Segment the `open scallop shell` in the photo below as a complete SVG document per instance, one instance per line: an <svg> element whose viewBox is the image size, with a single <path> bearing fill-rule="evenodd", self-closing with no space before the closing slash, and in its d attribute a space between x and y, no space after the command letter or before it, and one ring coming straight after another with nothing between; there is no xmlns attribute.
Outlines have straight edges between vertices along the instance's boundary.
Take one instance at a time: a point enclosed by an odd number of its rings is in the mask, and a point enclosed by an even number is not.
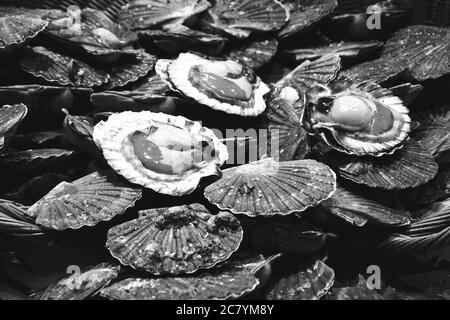
<svg viewBox="0 0 450 320"><path fill-rule="evenodd" d="M112 168L130 181L161 193L180 196L193 192L196 188L201 178L212 175L218 175L220 171L219 167L228 159L227 147L221 143L211 130L203 127L198 123L189 120L183 117L175 117L160 113L144 112L123 112L125 113L114 114L105 122L101 122L94 127L94 141L102 148L104 156ZM189 163L183 163L187 167L175 175L161 171L159 172L146 168L136 155L130 137L137 132L145 132L156 129L155 133L161 127L175 130L179 132L184 131L186 137L198 141L209 140L208 145L210 149L212 158L204 160L202 154L202 162L197 163L195 158L189 158L193 165L188 167ZM173 154L169 152L169 161L179 161L173 158ZM155 143L160 153L162 148L169 148ZM154 159L157 163L161 160Z"/></svg>
<svg viewBox="0 0 450 320"><path fill-rule="evenodd" d="M133 29L143 29L154 28L158 26L172 24L182 24L185 22L189 22L193 18L209 8L212 5L206 0L174 0L132 0L123 8L119 14L119 22Z"/></svg>
<svg viewBox="0 0 450 320"><path fill-rule="evenodd" d="M287 7L290 13L289 23L278 33L278 36L283 39L300 33L310 28L332 13L337 5L337 0L306 0L302 1L290 0L282 0L281 2Z"/></svg>
<svg viewBox="0 0 450 320"><path fill-rule="evenodd" d="M243 232L239 222L231 213L221 212L217 215L213 215L203 206L199 204L193 204L177 207L153 209L140 212L139 218L117 226L109 230L108 234L107 247L113 256L123 264L139 270L143 270L155 275L164 274L190 274L202 269L208 269L223 261L227 260L239 247L243 236Z"/></svg>
<svg viewBox="0 0 450 320"><path fill-rule="evenodd" d="M38 78L58 85L91 88L89 87L101 86L109 81L109 75L104 71L94 68L83 62L49 50L43 47L35 47L33 48L23 48L21 52L20 67L26 72Z"/></svg>
<svg viewBox="0 0 450 320"><path fill-rule="evenodd" d="M78 229L85 226L93 226L102 221L109 221L114 217L123 213L129 208L134 206L135 202L141 198L142 194L141 189L131 186L112 173L108 172L95 172L71 183L66 182L62 182L52 190L43 198L28 209L27 214L36 219L36 223L44 228L57 230L74 229Z"/></svg>
<svg viewBox="0 0 450 320"><path fill-rule="evenodd" d="M250 216L263 216L288 215L294 212L300 212L317 205L322 201L330 197L336 187L336 178L334 172L327 166L312 160L302 160L286 162L278 162L270 158L267 158L256 162L224 170L222 178L205 189L205 197L212 203L224 210L229 210L237 214L244 214Z"/></svg>
<svg viewBox="0 0 450 320"><path fill-rule="evenodd" d="M327 200L321 203L322 208L324 208L330 213L357 227L362 227L369 223L386 226L401 227L408 226L410 223L409 214L407 211L390 208L376 201L357 193L352 190L339 186L333 195Z"/></svg>
<svg viewBox="0 0 450 320"><path fill-rule="evenodd" d="M272 279L269 283L268 287L270 288L266 296L268 300L317 300L327 294L334 284L335 276L334 270L328 266L321 260L317 260L308 266L300 257L286 257L278 263L274 265Z"/></svg>
<svg viewBox="0 0 450 320"><path fill-rule="evenodd" d="M411 121L408 108L404 106L401 99L392 95L392 92L374 83L355 83L343 81L336 81L329 86L329 90L318 94L312 93L312 102L306 107L303 120L307 130L317 135L331 147L341 152L354 155L380 157L387 154L391 154L403 146L404 141L408 138L411 127L410 125ZM366 124L364 129L358 130L348 130L340 123L328 115L334 109L334 102L340 98L346 99L348 97L360 99L371 108L370 123ZM378 133L373 129L379 121L381 124L385 118L377 118L377 114L387 111L392 117L390 126L385 128ZM332 103L326 111L321 110L320 100L324 98L331 99Z"/></svg>
<svg viewBox="0 0 450 320"><path fill-rule="evenodd" d="M7 147L12 137L20 124L27 114L28 110L24 104L19 104L17 105L6 105L0 108L0 154L2 154Z"/></svg>
<svg viewBox="0 0 450 320"><path fill-rule="evenodd" d="M261 255L255 255L257 256L245 257L238 256L217 269L207 273L202 273L196 276L174 277L169 277L153 279L137 278L128 278L103 289L100 294L104 297L111 299L122 300L213 300L236 299L255 290L263 282L257 274L265 272L265 269L270 269L270 262L276 258L276 256L266 258Z"/></svg>
<svg viewBox="0 0 450 320"><path fill-rule="evenodd" d="M413 77L419 81L424 81L430 79L437 79L450 73L450 39L450 30L447 28L440 28L431 26L416 25L405 28L397 32L386 44L384 48L383 55L387 59L391 59L393 65L397 64L402 65L409 69Z"/></svg>
<svg viewBox="0 0 450 320"><path fill-rule="evenodd" d="M328 150L324 152L320 151L321 154L320 159L332 167L336 169L338 174L343 178L347 179L359 184L363 184L370 187L388 190L398 190L416 187L426 183L435 177L438 171L438 165L434 160L427 150L418 143L412 140L405 141L404 147L393 154L377 158L371 157L357 157L348 155L335 151Z"/></svg>
<svg viewBox="0 0 450 320"><path fill-rule="evenodd" d="M265 110L266 106L264 99L264 95L270 91L267 85L249 68L231 60L224 60L208 57L203 57L197 54L191 53L184 53L174 60L168 60L162 59L157 62L155 69L164 81L167 81L171 88L180 92L189 97L194 99L200 103L215 109L229 113L245 116L256 116L260 114ZM236 88L232 89L229 95L224 95L222 90L217 85L211 84L205 84L205 80L200 76L207 75L209 80L211 75L216 76L215 70L218 72L217 77L222 80L226 79L227 83L232 83ZM233 97L239 89L245 97L241 99ZM227 76L222 75L226 68ZM202 68L207 68L208 72L204 72ZM245 92L248 88L252 93ZM245 89L240 86L245 84Z"/></svg>
<svg viewBox="0 0 450 320"><path fill-rule="evenodd" d="M7 7L0 7L0 50L8 49L13 46L22 44L29 40L33 39L35 37L47 27L48 23L47 21L35 16L26 14L19 9Z"/></svg>
<svg viewBox="0 0 450 320"><path fill-rule="evenodd" d="M274 38L258 38L254 39L251 39L249 43L242 44L236 48L232 48L225 52L222 56L227 59L236 61L245 65L255 70L261 68L272 60L276 54L278 50L278 41Z"/></svg>
<svg viewBox="0 0 450 320"><path fill-rule="evenodd" d="M216 0L211 8L210 8L202 19L201 22L205 29L239 38L247 38L253 32L268 32L278 30L284 26L289 21L289 13L286 7L276 0L265 0L257 1L245 0L241 1L225 0Z"/></svg>
<svg viewBox="0 0 450 320"><path fill-rule="evenodd" d="M68 276L51 285L42 291L33 296L33 300L84 300L94 295L103 288L109 285L109 283L117 277L121 266L108 263L103 263L89 268L80 273L75 272L75 273Z"/></svg>

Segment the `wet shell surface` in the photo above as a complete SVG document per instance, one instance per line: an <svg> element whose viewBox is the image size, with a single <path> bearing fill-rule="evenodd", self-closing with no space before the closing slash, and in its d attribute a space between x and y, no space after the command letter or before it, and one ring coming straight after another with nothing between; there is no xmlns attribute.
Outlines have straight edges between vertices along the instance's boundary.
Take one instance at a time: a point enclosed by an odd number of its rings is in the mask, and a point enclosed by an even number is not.
<svg viewBox="0 0 450 320"><path fill-rule="evenodd" d="M419 81L424 81L430 79L437 79L450 73L450 28L442 28L430 26L414 25L403 29L394 34L393 38L386 43L383 53L383 57L390 58L393 65L397 64L402 65L408 68L412 76Z"/></svg>
<svg viewBox="0 0 450 320"><path fill-rule="evenodd" d="M235 48L229 50L222 55L225 58L229 60L234 60L255 70L261 68L272 60L276 54L278 50L278 41L274 38L264 38L260 39L254 39L247 43Z"/></svg>
<svg viewBox="0 0 450 320"><path fill-rule="evenodd" d="M58 230L73 229L78 229L85 226L93 226L102 221L109 221L114 217L123 213L129 208L134 206L135 202L141 198L142 194L141 189L134 187L123 181L113 173L109 172L95 172L71 183L63 182L58 185L43 198L28 209L27 214L36 219L36 223L48 229Z"/></svg>
<svg viewBox="0 0 450 320"><path fill-rule="evenodd" d="M107 83L110 77L106 72L92 67L83 62L55 52L43 47L28 48L22 48L20 63L21 68L26 72L29 73L39 79L45 80L46 82L53 83L58 85L91 88L91 87L100 86Z"/></svg>
<svg viewBox="0 0 450 320"><path fill-rule="evenodd" d="M373 188L378 188L388 190L396 190L412 188L422 185L426 183L435 177L438 171L438 165L428 151L417 142L409 139L405 144L403 148L391 155L376 158L372 157L358 157L346 155L338 152L329 150L323 153L320 159L332 167L336 169L338 174L343 178L347 179L359 184L363 184Z"/></svg>
<svg viewBox="0 0 450 320"><path fill-rule="evenodd" d="M257 1L245 0L241 1L229 0L217 0L201 20L201 22L205 29L224 34L238 38L247 38L253 32L269 32L278 30L284 26L289 20L289 13L286 7L276 0L267 0Z"/></svg>
<svg viewBox="0 0 450 320"><path fill-rule="evenodd" d="M306 0L302 1L290 0L282 0L281 2L287 7L290 13L289 23L278 33L278 36L283 39L300 33L313 26L332 13L332 11L337 7L337 0Z"/></svg>
<svg viewBox="0 0 450 320"><path fill-rule="evenodd" d="M122 300L213 300L236 299L246 294L251 292L259 285L261 281L257 275L260 270L270 263L270 259L266 259L262 255L258 255L249 259L235 259L225 263L222 267L207 273L202 273L195 277L190 276L182 277L168 277L155 279L133 278L126 279L105 288L101 292L101 296L111 299Z"/></svg>
<svg viewBox="0 0 450 320"><path fill-rule="evenodd" d="M414 197L414 201L419 204L431 204L437 201L444 200L450 197L450 165L445 167L441 168L436 177L431 181L428 184L424 185L417 190L416 197ZM404 195L409 198L409 193Z"/></svg>
<svg viewBox="0 0 450 320"><path fill-rule="evenodd" d="M266 106L263 96L270 91L267 85L249 68L234 61L205 57L192 53L184 53L174 60L168 60L162 59L157 62L155 69L162 79L168 82L173 89L213 109L243 116L256 116L260 114L265 110Z"/></svg>
<svg viewBox="0 0 450 320"><path fill-rule="evenodd" d="M15 133L18 127L22 121L26 116L28 111L27 107L23 104L16 105L6 105L0 108L0 155L4 152L8 145L12 137Z"/></svg>
<svg viewBox="0 0 450 320"><path fill-rule="evenodd" d="M16 46L34 38L46 28L48 24L47 21L35 16L28 15L19 9L7 7L0 7L0 50L8 49L13 46Z"/></svg>
<svg viewBox="0 0 450 320"><path fill-rule="evenodd" d="M359 194L353 190L340 186L339 186L333 195L328 200L321 203L322 207L332 214L357 227L363 227L368 223L372 223L385 226L400 227L408 226L410 222L410 215L407 211L391 208L386 206L381 203Z"/></svg>
<svg viewBox="0 0 450 320"><path fill-rule="evenodd" d="M391 154L403 146L404 141L408 138L411 129L410 125L411 121L408 108L404 106L400 98L393 96L392 92L374 83L349 83L340 81L331 84L329 88L317 93L312 93L312 98L305 111L303 120L307 130L318 136L331 147L341 152L359 156L370 156L379 157L387 154Z"/></svg>
<svg viewBox="0 0 450 320"><path fill-rule="evenodd" d="M86 270L80 273L75 273L62 279L56 283L51 285L42 291L33 296L33 300L84 300L96 294L100 290L106 286L119 275L120 266L107 263L102 263Z"/></svg>
<svg viewBox="0 0 450 320"><path fill-rule="evenodd" d="M229 258L231 254L238 249L243 237L243 232L239 222L231 213L221 212L217 215L211 215L204 206L197 204L176 207L153 209L140 212L140 217L110 229L106 246L114 257L124 264L139 270L143 270L155 275L164 274L190 274L202 269L208 269Z"/></svg>
<svg viewBox="0 0 450 320"><path fill-rule="evenodd" d="M302 160L286 162L277 162L270 157L256 162L224 170L222 178L205 189L205 197L211 202L223 210L229 210L234 213L252 216L261 216L288 215L294 212L300 212L317 205L322 201L330 197L336 187L336 178L334 172L327 166L312 160Z"/></svg>
<svg viewBox="0 0 450 320"><path fill-rule="evenodd" d="M268 286L270 289L266 296L270 300L317 300L326 295L334 284L335 274L333 269L320 260L317 260L309 266L304 263L300 257L290 257L282 260L279 265L275 265L273 272L274 275Z"/></svg>
<svg viewBox="0 0 450 320"><path fill-rule="evenodd" d="M198 123L179 116L177 117L159 113L145 112L128 112L113 114L106 122L102 121L94 127L94 141L102 148L104 156L110 166L117 172L132 182L161 193L180 196L193 192L196 188L201 178L220 173L220 166L229 158L226 146L221 143L211 130L203 127Z"/></svg>
<svg viewBox="0 0 450 320"><path fill-rule="evenodd" d="M208 9L212 5L206 0L138 0L133 0L126 5L119 14L119 22L133 29L145 29L154 28L158 26L172 24L182 24Z"/></svg>

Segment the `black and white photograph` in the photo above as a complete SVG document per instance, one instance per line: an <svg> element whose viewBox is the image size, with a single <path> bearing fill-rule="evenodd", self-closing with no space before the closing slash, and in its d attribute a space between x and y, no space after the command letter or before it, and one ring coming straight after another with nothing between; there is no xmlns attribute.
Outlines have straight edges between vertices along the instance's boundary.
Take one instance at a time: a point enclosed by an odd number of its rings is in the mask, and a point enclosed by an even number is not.
<svg viewBox="0 0 450 320"><path fill-rule="evenodd" d="M0 301L47 300L89 300L98 303L145 300L151 309L180 319L240 316L261 319L288 311L294 314L308 301L357 300L450 300L450 0L0 0Z"/></svg>

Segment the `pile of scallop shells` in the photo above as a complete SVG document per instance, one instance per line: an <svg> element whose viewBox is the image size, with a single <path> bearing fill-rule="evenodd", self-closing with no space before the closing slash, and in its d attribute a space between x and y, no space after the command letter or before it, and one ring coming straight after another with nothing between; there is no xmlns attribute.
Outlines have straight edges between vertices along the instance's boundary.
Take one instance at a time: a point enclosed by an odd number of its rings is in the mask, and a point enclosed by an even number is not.
<svg viewBox="0 0 450 320"><path fill-rule="evenodd" d="M438 292L421 287L413 293L404 288L391 289L390 278L409 286L404 274L448 269L450 261L450 6L447 1L265 0L3 0L0 9L0 299L229 299L248 298L301 300L324 299L412 299L416 297L440 298L450 296L450 285ZM374 265L382 271L383 288L370 292L365 283Z"/></svg>

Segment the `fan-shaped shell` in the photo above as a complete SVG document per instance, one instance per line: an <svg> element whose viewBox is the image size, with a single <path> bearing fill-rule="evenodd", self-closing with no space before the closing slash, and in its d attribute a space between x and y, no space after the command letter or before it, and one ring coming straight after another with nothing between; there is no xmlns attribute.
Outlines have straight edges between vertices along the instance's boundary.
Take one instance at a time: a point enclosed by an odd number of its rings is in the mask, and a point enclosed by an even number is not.
<svg viewBox="0 0 450 320"><path fill-rule="evenodd" d="M251 39L249 43L242 44L236 48L232 48L227 51L222 55L227 59L236 61L249 67L256 70L262 67L268 63L273 59L276 54L278 50L278 41L274 38L257 38L255 39Z"/></svg>
<svg viewBox="0 0 450 320"><path fill-rule="evenodd" d="M332 13L337 5L337 0L305 0L301 1L291 0L282 0L281 2L287 7L290 13L289 23L277 34L281 38L286 38L300 33L313 26Z"/></svg>
<svg viewBox="0 0 450 320"><path fill-rule="evenodd" d="M291 257L282 260L279 265L274 265L273 277L269 285L269 291L266 295L269 300L317 300L327 294L334 284L335 276L334 270L320 260L314 261L311 265L307 265L297 256L296 260Z"/></svg>
<svg viewBox="0 0 450 320"><path fill-rule="evenodd" d="M71 183L63 182L58 185L43 198L28 209L27 214L35 218L37 224L49 229L59 230L70 229L77 229L86 226L93 226L102 221L106 221L110 220L115 216L123 213L129 208L134 206L135 202L141 198L142 194L141 189L129 185L121 180L113 174L106 172L95 172Z"/></svg>
<svg viewBox="0 0 450 320"><path fill-rule="evenodd" d="M0 200L0 232L15 236L21 237L34 238L39 238L44 236L44 231L40 227L33 223L32 219L26 215L26 210L29 208L21 204L6 200Z"/></svg>
<svg viewBox="0 0 450 320"><path fill-rule="evenodd" d="M48 82L63 86L86 87L88 88L103 85L109 81L109 75L104 71L94 68L83 62L49 50L43 47L35 47L33 48L23 48L20 61L20 65L23 70L39 79L42 79Z"/></svg>
<svg viewBox="0 0 450 320"><path fill-rule="evenodd" d="M33 296L33 300L84 300L96 294L100 290L109 284L114 279L118 276L120 270L120 266L108 263L102 263L86 270L80 273L75 273L68 276L51 285L42 291Z"/></svg>
<svg viewBox="0 0 450 320"><path fill-rule="evenodd" d="M222 178L205 189L205 196L212 203L224 210L229 210L237 214L244 214L250 216L262 216L287 215L296 212L301 212L312 206L316 206L322 201L330 197L336 187L335 173L327 166L312 160L304 160L285 162L277 162L270 157L256 162L224 170Z"/></svg>
<svg viewBox="0 0 450 320"><path fill-rule="evenodd" d="M161 193L173 195L183 195L194 191L202 177L220 174L219 167L228 159L228 153L225 145L221 144L213 132L197 123L182 117L169 116L161 113L143 112L138 113L124 112L125 113L114 114L105 122L101 122L94 127L94 140L102 148L104 156L112 168L130 181ZM146 156L145 161L153 161L157 163L151 168L144 165L141 158L136 155L134 145L130 138L136 133L150 137L159 130L166 133L158 133L154 141L150 141L150 145L154 145L154 149L142 150L155 155ZM207 154L196 152L192 154L193 150L181 145L182 150L175 148L177 142L165 142L175 132L179 138L183 134L197 149L199 141L208 141L208 152L211 152L211 159L204 159ZM200 163L197 156L201 156ZM167 171L167 165L171 170Z"/></svg>
<svg viewBox="0 0 450 320"><path fill-rule="evenodd" d="M0 155L6 149L11 139L19 125L26 116L28 111L27 107L23 104L19 104L17 105L6 105L0 108Z"/></svg>
<svg viewBox="0 0 450 320"><path fill-rule="evenodd" d="M376 201L357 193L352 190L339 186L333 195L328 200L321 203L322 207L332 214L355 226L361 227L368 223L373 223L385 226L402 227L409 225L410 221L408 211L390 208Z"/></svg>
<svg viewBox="0 0 450 320"><path fill-rule="evenodd" d="M132 0L123 8L119 14L119 22L133 29L144 29L153 28L161 25L176 24L182 24L185 22L190 20L197 15L208 9L212 5L206 0L151 0Z"/></svg>
<svg viewBox="0 0 450 320"><path fill-rule="evenodd" d="M197 300L236 299L252 291L260 284L261 280L256 276L257 270L269 264L273 257L267 259L260 255L249 259L229 261L216 270L208 273L203 273L196 276L176 277L169 277L153 279L149 279L129 278L114 284L109 287L105 288L100 292L102 296L110 299L125 300ZM257 268L252 268L255 264Z"/></svg>
<svg viewBox="0 0 450 320"><path fill-rule="evenodd" d="M22 44L25 42L34 38L48 26L48 22L38 17L26 14L21 12L15 8L5 7L0 7L0 49L4 50L14 46Z"/></svg>
<svg viewBox="0 0 450 320"><path fill-rule="evenodd" d="M438 171L438 165L427 151L418 143L412 140L408 140L405 144L403 148L391 155L379 158L367 157L354 157L330 150L322 153L320 159L332 167L336 168L337 172L341 177L352 181L359 184L363 184L370 187L388 190L398 190L416 187L424 184L434 178Z"/></svg>
<svg viewBox="0 0 450 320"><path fill-rule="evenodd" d="M223 212L212 216L204 206L196 204L177 207L153 209L140 212L140 217L110 229L106 246L114 257L119 260L122 264L157 275L162 274L172 274L193 273L201 269L208 269L229 258L231 254L237 250L242 240L243 232L238 220L231 213Z"/></svg>
<svg viewBox="0 0 450 320"><path fill-rule="evenodd" d="M331 84L330 89L318 94L312 93L313 97L304 114L304 124L307 130L317 135L331 147L341 152L361 156L370 156L379 157L387 154L391 154L402 147L411 130L409 112L408 108L404 106L400 98L393 96L392 92L374 83L349 83L338 81Z"/></svg>
<svg viewBox="0 0 450 320"><path fill-rule="evenodd" d="M205 29L239 38L247 38L253 32L266 32L278 30L284 26L289 21L289 13L286 7L276 0L265 0L257 1L245 0L241 1L227 0L217 0L207 12L201 21Z"/></svg>
<svg viewBox="0 0 450 320"><path fill-rule="evenodd" d="M208 57L203 57L197 54L191 53L184 53L174 60L168 60L162 59L158 61L155 68L157 72L163 80L168 82L172 89L179 91L185 95L211 108L232 114L236 114L244 116L256 116L260 114L265 110L266 106L264 99L264 95L270 91L267 85L249 68L231 60L224 60Z"/></svg>
<svg viewBox="0 0 450 320"><path fill-rule="evenodd" d="M397 64L407 67L414 78L420 81L431 79L437 79L450 73L450 39L450 28L440 28L431 26L415 25L404 28L399 31L386 43L383 53L383 57L390 59L393 65Z"/></svg>

